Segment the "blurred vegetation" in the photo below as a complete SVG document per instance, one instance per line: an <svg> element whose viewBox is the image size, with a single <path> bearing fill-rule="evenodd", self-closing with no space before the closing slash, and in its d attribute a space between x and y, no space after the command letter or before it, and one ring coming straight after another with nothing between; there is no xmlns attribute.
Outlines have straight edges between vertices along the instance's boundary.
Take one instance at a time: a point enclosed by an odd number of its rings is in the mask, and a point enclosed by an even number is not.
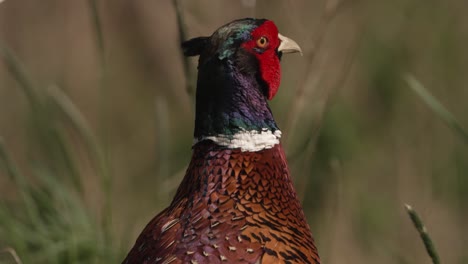
<svg viewBox="0 0 468 264"><path fill-rule="evenodd" d="M289 56L282 61L283 72L282 87L271 105L284 136L290 167L324 263L428 263L429 259L417 234L403 209L405 203L412 204L424 219L443 263L468 263L468 182L467 105L468 31L467 2L459 0L438 1L434 0L360 1L345 0L289 1L244 0L162 1L0 1L0 149L0 263L68 263L114 263L120 261L146 223L169 203L190 159L193 124L193 76L197 59L183 60L178 45L181 38L210 34L219 26L233 19L250 16L270 18L275 21L283 34L296 40L303 48L304 56Z"/></svg>

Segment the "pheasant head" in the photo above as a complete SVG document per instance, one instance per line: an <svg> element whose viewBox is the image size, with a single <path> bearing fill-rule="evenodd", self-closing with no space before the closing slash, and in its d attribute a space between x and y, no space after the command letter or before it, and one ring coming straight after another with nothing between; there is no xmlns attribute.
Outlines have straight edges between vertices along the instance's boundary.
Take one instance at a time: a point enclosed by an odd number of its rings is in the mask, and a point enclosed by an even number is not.
<svg viewBox="0 0 468 264"><path fill-rule="evenodd" d="M185 55L192 56L199 55L198 77L196 101L195 141L199 142L205 139L210 139L226 147L235 148L239 147L247 151L254 151L270 147L278 143L281 133L274 120L267 101L273 99L277 92L280 84L281 72L280 60L283 53L301 52L300 47L292 40L280 34L275 24L269 20L248 18L234 21L219 28L209 37L198 37L185 42L182 45ZM244 141L251 136L254 140L250 142Z"/></svg>

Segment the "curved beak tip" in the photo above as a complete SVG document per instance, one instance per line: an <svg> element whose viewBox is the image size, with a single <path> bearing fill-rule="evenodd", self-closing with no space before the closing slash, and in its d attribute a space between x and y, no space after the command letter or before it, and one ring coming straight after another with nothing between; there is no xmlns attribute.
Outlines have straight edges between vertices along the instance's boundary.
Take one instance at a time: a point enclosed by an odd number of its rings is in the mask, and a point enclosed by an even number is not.
<svg viewBox="0 0 468 264"><path fill-rule="evenodd" d="M301 56L303 55L300 47L295 41L280 34L278 34L278 36L281 42L277 50L283 53L294 53L299 52Z"/></svg>

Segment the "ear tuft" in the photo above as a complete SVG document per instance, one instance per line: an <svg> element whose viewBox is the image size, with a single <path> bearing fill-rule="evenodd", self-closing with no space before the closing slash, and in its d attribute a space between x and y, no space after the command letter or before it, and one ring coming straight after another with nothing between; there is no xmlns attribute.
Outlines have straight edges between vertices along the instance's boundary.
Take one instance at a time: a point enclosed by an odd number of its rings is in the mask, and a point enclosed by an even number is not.
<svg viewBox="0 0 468 264"><path fill-rule="evenodd" d="M203 51L208 42L209 38L210 37L198 37L182 42L181 46L183 51L184 56L195 56L200 55Z"/></svg>

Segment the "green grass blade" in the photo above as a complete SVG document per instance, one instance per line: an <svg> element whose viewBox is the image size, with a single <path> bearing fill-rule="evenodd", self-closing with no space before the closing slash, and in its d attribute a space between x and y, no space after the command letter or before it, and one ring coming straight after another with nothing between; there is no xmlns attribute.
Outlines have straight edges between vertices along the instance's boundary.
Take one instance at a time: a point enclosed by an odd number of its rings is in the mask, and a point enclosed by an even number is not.
<svg viewBox="0 0 468 264"><path fill-rule="evenodd" d="M468 144L468 132L463 128L459 122L430 92L426 89L422 83L417 80L413 75L407 74L404 78L408 85L429 107L434 113L438 116L452 129Z"/></svg>
<svg viewBox="0 0 468 264"><path fill-rule="evenodd" d="M3 60L8 70L12 76L20 85L26 95L28 100L33 107L39 105L40 101L38 95L35 90L35 87L31 79L20 61L8 47L0 42L0 56Z"/></svg>
<svg viewBox="0 0 468 264"><path fill-rule="evenodd" d="M54 132L57 146L58 146L58 150L62 155L63 163L65 167L65 170L70 178L72 183L77 191L82 195L84 195L84 188L79 174L79 170L75 162L74 158L73 147L66 139L63 133L56 130L52 132Z"/></svg>
<svg viewBox="0 0 468 264"><path fill-rule="evenodd" d="M33 221L35 220L39 222L38 211L37 213L37 208L31 195L30 187L25 177L20 173L18 169L14 164L7 152L4 146L2 139L0 137L0 170L3 166L3 168L18 187L20 191L21 196L25 204L26 210L29 218Z"/></svg>
<svg viewBox="0 0 468 264"><path fill-rule="evenodd" d="M112 183L112 178L108 168L106 156L90 126L77 107L73 103L68 96L56 87L52 87L47 91L52 100L59 110L72 125L74 128L81 136L85 142L86 148L95 164L100 178L102 190L105 197L103 208L103 226L105 239L110 243L111 237L112 211L111 197Z"/></svg>
<svg viewBox="0 0 468 264"><path fill-rule="evenodd" d="M4 143L2 138L0 138L0 168L4 167L3 168L7 173L10 177L13 182L20 186L24 186L25 185L25 181L24 177L20 174L18 170L13 164L5 148Z"/></svg>
<svg viewBox="0 0 468 264"><path fill-rule="evenodd" d="M104 155L98 143L97 139L86 120L78 109L66 94L62 92L59 88L53 86L48 89L48 93L51 98L53 103L57 106L58 110L64 115L74 128L82 137L91 156L97 163L97 168L99 171L101 177L103 177L107 174L104 159ZM108 179L103 179L104 182Z"/></svg>
<svg viewBox="0 0 468 264"><path fill-rule="evenodd" d="M108 132L106 119L107 99L107 66L105 50L105 42L104 33L99 13L98 0L88 0L94 30L98 49L100 66L100 83L99 87L100 91L100 105L101 125L100 138L104 148L98 150L99 160L98 158L102 179L102 190L104 194L103 217L103 224L105 238L110 245L112 242L111 236L112 216L112 177L109 164L110 160L109 154L107 150L108 145L107 138Z"/></svg>
<svg viewBox="0 0 468 264"><path fill-rule="evenodd" d="M414 209L409 205L405 203L405 207L410 218L418 232L425 246L427 252L432 260L433 264L440 264L440 259L437 252L433 242L429 235L425 226L421 219Z"/></svg>
<svg viewBox="0 0 468 264"><path fill-rule="evenodd" d="M104 61L104 37L102 29L101 22L98 9L97 1L95 0L90 0L88 1L90 9L92 21L95 32L96 40L99 51L99 55L102 64Z"/></svg>

